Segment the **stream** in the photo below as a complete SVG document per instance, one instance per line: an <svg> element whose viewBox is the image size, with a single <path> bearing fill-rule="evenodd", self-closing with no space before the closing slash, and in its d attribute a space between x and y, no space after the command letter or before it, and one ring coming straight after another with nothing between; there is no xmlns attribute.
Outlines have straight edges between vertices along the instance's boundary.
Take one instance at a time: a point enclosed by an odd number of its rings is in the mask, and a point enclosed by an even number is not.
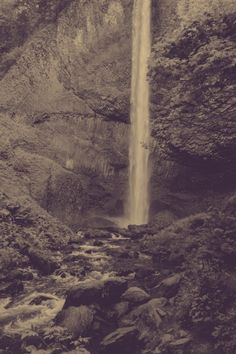
<svg viewBox="0 0 236 354"><path fill-rule="evenodd" d="M91 282L91 280L106 280L114 276L123 272L126 278L132 280L136 274L129 267L129 261L133 266L132 256L138 261L142 263L146 260L150 260L148 256L130 250L130 239L118 234L110 234L110 237L94 238L86 238L83 232L79 232L76 239L69 242L63 253L57 252L55 256L60 260L60 267L52 274L48 276L41 276L37 271L30 269L34 279L24 281L24 291L15 297L6 297L0 299L0 324L4 335L12 337L17 336L23 338L28 335L34 333L38 333L53 323L56 316L62 309L65 302L65 298L67 290L81 283ZM127 270L124 270L122 263L128 263ZM31 353L37 353L33 350L27 352ZM116 263L118 268L114 270ZM41 353L47 353L46 350Z"/></svg>

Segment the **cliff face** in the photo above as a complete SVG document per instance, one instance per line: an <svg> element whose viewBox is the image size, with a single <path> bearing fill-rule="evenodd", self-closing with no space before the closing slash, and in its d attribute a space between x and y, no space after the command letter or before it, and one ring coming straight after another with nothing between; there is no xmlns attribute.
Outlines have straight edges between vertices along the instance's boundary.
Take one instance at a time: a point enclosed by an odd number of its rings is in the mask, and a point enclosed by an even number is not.
<svg viewBox="0 0 236 354"><path fill-rule="evenodd" d="M14 30L8 42L6 32L9 24L2 27L2 37L9 45L2 48L4 55L14 56L16 48L20 54L17 62L5 71L0 91L1 107L5 109L18 110L25 112L34 111L69 111L73 110L90 111L89 107L94 111L112 119L127 120L129 109L129 102L130 60L130 36L131 28L130 23L131 1L104 1L73 1L64 3L58 1L44 2L44 10L49 13L47 22L39 12L40 4L30 3L26 1L24 6L20 6L20 1L16 2L17 10L20 14L10 24ZM20 34L19 27L24 25L22 13L29 23L24 35ZM18 42L18 49L13 46ZM59 7L61 11L55 11Z"/></svg>
<svg viewBox="0 0 236 354"><path fill-rule="evenodd" d="M49 211L70 224L80 223L80 216L103 214L121 215L127 187L129 101L130 96L132 0L70 0L45 0L4 0L0 6L1 57L0 61L1 83L0 90L1 126L0 151L2 171L7 170L2 175L1 183L8 192L14 194L14 188L28 195ZM163 210L171 210L178 217L197 211L217 202L234 189L235 170L231 167L235 164L235 112L233 95L235 88L235 30L234 1L228 0L209 1L177 0L152 0L153 53L150 62L150 77L152 88L152 117L155 148L152 153L153 162L152 187L152 216ZM8 173L14 176L16 182L12 185L7 177Z"/></svg>
<svg viewBox="0 0 236 354"><path fill-rule="evenodd" d="M1 5L1 78L0 96L1 118L1 151L3 168L8 168L18 181L13 189L7 187L8 181L3 178L2 185L11 193L20 186L30 196L38 201L43 207L69 224L80 224L80 215L103 213L122 214L127 175L125 171L127 166L128 126L121 122L128 122L131 49L131 20L132 1L126 0L108 1L104 0L96 1L45 1L4 1Z"/></svg>
<svg viewBox="0 0 236 354"><path fill-rule="evenodd" d="M233 1L194 2L190 1L177 1L176 10L171 12L167 5L167 12L169 12L171 28L162 20L158 22L150 66L150 78L152 86L152 107L153 135L158 143L158 153L160 160L154 178L160 180L158 202L153 207L159 209L169 207L179 215L190 213L216 203L228 193L234 192L235 184L236 129L235 88L235 57L236 49L235 38L236 8ZM163 14L162 1L159 5L160 17L167 18Z"/></svg>

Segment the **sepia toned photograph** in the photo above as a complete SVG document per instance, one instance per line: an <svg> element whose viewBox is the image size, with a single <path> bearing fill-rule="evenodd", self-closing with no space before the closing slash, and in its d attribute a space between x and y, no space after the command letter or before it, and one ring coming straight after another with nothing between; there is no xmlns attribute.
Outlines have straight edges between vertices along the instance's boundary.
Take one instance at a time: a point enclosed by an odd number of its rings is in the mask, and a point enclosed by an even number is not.
<svg viewBox="0 0 236 354"><path fill-rule="evenodd" d="M236 354L236 0L0 0L0 354Z"/></svg>

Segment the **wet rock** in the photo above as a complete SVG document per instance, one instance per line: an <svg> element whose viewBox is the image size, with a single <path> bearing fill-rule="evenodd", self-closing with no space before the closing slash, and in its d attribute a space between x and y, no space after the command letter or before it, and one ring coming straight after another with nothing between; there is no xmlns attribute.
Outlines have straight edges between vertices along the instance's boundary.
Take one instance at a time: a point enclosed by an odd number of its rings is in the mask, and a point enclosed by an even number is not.
<svg viewBox="0 0 236 354"><path fill-rule="evenodd" d="M20 208L20 204L16 202L8 201L6 205L8 210L14 215L19 209Z"/></svg>
<svg viewBox="0 0 236 354"><path fill-rule="evenodd" d="M24 347L33 346L38 347L41 343L42 345L42 338L36 332L30 331L26 332L21 338L22 342L22 346Z"/></svg>
<svg viewBox="0 0 236 354"><path fill-rule="evenodd" d="M215 228L213 232L216 237L220 237L224 234L224 230L220 228Z"/></svg>
<svg viewBox="0 0 236 354"><path fill-rule="evenodd" d="M224 211L232 215L235 215L236 213L236 194L234 194L234 195L227 199L225 203Z"/></svg>
<svg viewBox="0 0 236 354"><path fill-rule="evenodd" d="M108 239L112 237L112 234L110 232L103 230L98 230L93 229L89 230L84 233L84 237L87 239L91 239L95 238L102 239Z"/></svg>
<svg viewBox="0 0 236 354"><path fill-rule="evenodd" d="M59 266L56 261L55 262L52 258L52 256L49 252L40 250L34 250L33 248L29 248L27 252L27 254L33 267L34 267L40 271L43 275L48 275L54 272Z"/></svg>
<svg viewBox="0 0 236 354"><path fill-rule="evenodd" d="M174 335L169 333L165 333L165 334L161 336L161 343L164 344L170 343L170 342L174 340Z"/></svg>
<svg viewBox="0 0 236 354"><path fill-rule="evenodd" d="M20 207L17 211L14 216L14 222L19 225L26 227L27 227L31 226L34 222L34 219L30 208L26 208Z"/></svg>
<svg viewBox="0 0 236 354"><path fill-rule="evenodd" d="M177 293L179 289L181 279L181 275L179 274L175 274L165 279L155 288L157 291L158 295L165 296L163 297L169 298L174 297Z"/></svg>
<svg viewBox="0 0 236 354"><path fill-rule="evenodd" d="M41 295L36 297L30 302L30 305L40 305L44 302L50 300L52 300L52 297L50 296L45 295Z"/></svg>
<svg viewBox="0 0 236 354"><path fill-rule="evenodd" d="M185 346L187 344L191 342L191 338L189 337L184 338L178 339L169 343L169 346L172 347L177 347L175 348Z"/></svg>
<svg viewBox="0 0 236 354"><path fill-rule="evenodd" d="M76 338L80 336L84 336L87 334L91 327L93 322L94 317L94 313L93 312L89 307L82 305L83 306L75 307L67 307L69 308L63 310L60 316L61 320L57 322L60 326L64 327L71 333L72 333L74 338Z"/></svg>
<svg viewBox="0 0 236 354"><path fill-rule="evenodd" d="M103 242L99 240L95 240L93 244L93 245L98 247L103 246Z"/></svg>
<svg viewBox="0 0 236 354"><path fill-rule="evenodd" d="M129 313L121 319L121 326L134 326L138 330L139 334L139 339L143 341L148 342L152 337L155 332L155 336L158 334L159 328L162 322L162 317L165 317L165 312L161 309L167 301L161 298L159 299L153 299L146 303L136 308Z"/></svg>
<svg viewBox="0 0 236 354"><path fill-rule="evenodd" d="M67 352L67 354L91 354L87 349L83 348L77 348L71 351ZM51 353L54 354L59 354L57 353ZM61 352L60 354L62 354Z"/></svg>
<svg viewBox="0 0 236 354"><path fill-rule="evenodd" d="M118 303L114 306L114 313L116 318L118 319L120 318L128 312L129 308L129 302L127 301L123 301Z"/></svg>
<svg viewBox="0 0 236 354"><path fill-rule="evenodd" d="M16 334L8 334L0 333L0 349L1 349L3 354L8 353L21 353L20 349L21 345L21 339L20 335Z"/></svg>
<svg viewBox="0 0 236 354"><path fill-rule="evenodd" d="M16 269L18 270L14 270L9 274L8 279L13 280L15 279L25 281L29 281L33 279L33 275L32 272L23 270L24 269Z"/></svg>
<svg viewBox="0 0 236 354"><path fill-rule="evenodd" d="M134 239L137 239L142 237L150 231L148 225L130 225L128 226L128 230L129 230L131 234L130 237Z"/></svg>
<svg viewBox="0 0 236 354"><path fill-rule="evenodd" d="M113 222L105 218L96 216L97 217L89 217L87 218L85 217L81 225L81 227L87 228L100 229L104 230L105 228L107 231L111 231L109 229L114 227L115 229L116 225L114 222Z"/></svg>
<svg viewBox="0 0 236 354"><path fill-rule="evenodd" d="M24 286L21 280L14 280L14 281L9 284L9 283L3 285L0 289L0 294L9 295L13 296L18 294L20 293L24 290Z"/></svg>
<svg viewBox="0 0 236 354"><path fill-rule="evenodd" d="M95 303L103 303L108 304L117 302L122 294L127 288L127 280L118 277L116 278L111 278L105 281L103 280L99 280L87 281L81 284L75 288L68 291L65 304L65 307L74 306L87 305Z"/></svg>
<svg viewBox="0 0 236 354"><path fill-rule="evenodd" d="M139 353L138 346L138 337L137 339L138 332L136 328L134 327L122 327L124 328L120 328L106 336L102 341L99 353L104 354L119 354L123 353L126 354L135 353Z"/></svg>
<svg viewBox="0 0 236 354"><path fill-rule="evenodd" d="M105 281L101 296L101 302L106 305L112 304L118 301L119 301L120 297L122 294L127 288L127 280L122 278L112 278L106 281Z"/></svg>
<svg viewBox="0 0 236 354"><path fill-rule="evenodd" d="M176 215L172 212L168 210L164 210L159 212L158 213L158 214L152 217L151 221L151 225L153 229L158 232L160 230L167 227L177 220L177 219Z"/></svg>
<svg viewBox="0 0 236 354"><path fill-rule="evenodd" d="M7 209L3 208L4 209L0 209L0 222L3 221L5 221L9 219L11 215L9 211Z"/></svg>
<svg viewBox="0 0 236 354"><path fill-rule="evenodd" d="M146 277L153 275L154 271L153 267L143 265L139 267L136 270L136 278L142 280Z"/></svg>
<svg viewBox="0 0 236 354"><path fill-rule="evenodd" d="M122 295L122 300L127 301L134 304L138 304L146 302L149 300L150 300L150 296L147 292L140 288L136 287L131 287L123 294Z"/></svg>

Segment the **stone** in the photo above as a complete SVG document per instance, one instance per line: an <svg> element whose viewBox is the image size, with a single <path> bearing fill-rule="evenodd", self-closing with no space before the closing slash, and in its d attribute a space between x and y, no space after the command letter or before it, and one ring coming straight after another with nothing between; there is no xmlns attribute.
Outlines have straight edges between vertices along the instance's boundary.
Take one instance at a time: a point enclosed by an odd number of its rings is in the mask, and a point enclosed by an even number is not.
<svg viewBox="0 0 236 354"><path fill-rule="evenodd" d="M117 303L114 307L115 318L116 317L118 319L127 313L129 309L129 302L127 301L123 301L119 303Z"/></svg>
<svg viewBox="0 0 236 354"><path fill-rule="evenodd" d="M93 245L98 247L103 246L103 242L100 240L95 240L93 244Z"/></svg>
<svg viewBox="0 0 236 354"><path fill-rule="evenodd" d="M74 306L87 305L95 303L100 303L111 304L117 302L122 294L127 288L127 280L122 278L114 278L107 279L106 281L102 280L98 280L86 281L78 286L68 291L65 304L65 307Z"/></svg>
<svg viewBox="0 0 236 354"><path fill-rule="evenodd" d="M165 279L157 286L154 288L157 290L158 294L167 298L171 298L175 296L177 293L179 289L181 279L181 275L179 274L175 274Z"/></svg>
<svg viewBox="0 0 236 354"><path fill-rule="evenodd" d="M84 237L87 239L91 239L95 238L102 239L108 239L112 237L112 234L109 232L104 230L100 230L93 229L89 230L84 233Z"/></svg>
<svg viewBox="0 0 236 354"><path fill-rule="evenodd" d="M137 337L138 333L137 329L135 327L131 326L132 327L124 327L120 328L106 336L102 341L101 344L101 351L98 353L107 354L127 354L136 353L136 350L138 345L138 341Z"/></svg>
<svg viewBox="0 0 236 354"><path fill-rule="evenodd" d="M24 289L24 285L21 280L15 279L17 280L15 280L9 284L9 283L3 285L0 289L0 294L9 295L13 296L18 294L22 292Z"/></svg>
<svg viewBox="0 0 236 354"><path fill-rule="evenodd" d="M187 337L188 335L188 333L184 330L181 329L179 332L180 337L182 338L183 337Z"/></svg>
<svg viewBox="0 0 236 354"><path fill-rule="evenodd" d="M226 212L231 215L235 215L236 213L236 194L233 195L229 198L226 200L224 208L225 212Z"/></svg>
<svg viewBox="0 0 236 354"><path fill-rule="evenodd" d="M16 279L24 281L29 281L33 279L33 276L32 272L26 270L25 272L23 269L17 269L15 270L14 270L9 274L8 279L12 280L15 279Z"/></svg>
<svg viewBox="0 0 236 354"><path fill-rule="evenodd" d="M87 349L83 348L77 348L71 351L67 352L67 354L91 354ZM54 354L53 352L52 354ZM56 352L55 354L57 354Z"/></svg>
<svg viewBox="0 0 236 354"><path fill-rule="evenodd" d="M127 301L131 303L138 304L146 302L149 300L150 300L150 296L147 292L140 288L136 287L129 287L131 288L127 289L125 293L121 295L122 300Z"/></svg>
<svg viewBox="0 0 236 354"><path fill-rule="evenodd" d="M39 250L34 250L33 248L29 248L27 252L27 254L33 267L34 267L40 271L43 275L48 275L54 272L60 266L52 259L52 255L48 253L50 252Z"/></svg>
<svg viewBox="0 0 236 354"><path fill-rule="evenodd" d="M176 274L172 276L167 278L162 281L162 285L166 286L167 287L171 287L177 284L179 284L179 283L181 279L181 278L180 274Z"/></svg>
<svg viewBox="0 0 236 354"><path fill-rule="evenodd" d="M28 227L32 225L34 222L31 210L29 207L20 207L16 212L14 215L14 222L19 225L22 226Z"/></svg>
<svg viewBox="0 0 236 354"><path fill-rule="evenodd" d="M49 301L47 300L52 300L53 297L49 295L38 295L40 296L36 296L30 303L30 305L40 305L44 302Z"/></svg>
<svg viewBox="0 0 236 354"><path fill-rule="evenodd" d="M94 316L93 309L92 311L89 307L82 305L78 307L69 307L66 309L62 310L62 312L60 315L61 320L59 320L58 324L63 327L67 329L70 333L72 333L74 338L77 338L81 336L85 336L89 331L91 327L93 322Z"/></svg>
<svg viewBox="0 0 236 354"><path fill-rule="evenodd" d="M20 204L16 202L9 202L8 200L7 205L7 209L13 214L15 214L20 207Z"/></svg>
<svg viewBox="0 0 236 354"><path fill-rule="evenodd" d="M24 347L32 346L36 346L36 347L42 344L42 339L36 332L30 331L29 331L21 337L22 342Z"/></svg>
<svg viewBox="0 0 236 354"><path fill-rule="evenodd" d="M125 326L133 326L138 329L139 335L139 339L145 342L150 341L153 336L158 334L159 328L162 322L162 318L161 317L163 313L161 308L166 302L162 299L153 299L148 302L136 308L129 313L120 320L120 325ZM162 312L162 314L159 313Z"/></svg>
<svg viewBox="0 0 236 354"><path fill-rule="evenodd" d="M141 238L146 234L150 231L149 230L148 225L130 225L128 226L128 230L129 230L131 234L130 235L131 238L136 239Z"/></svg>
<svg viewBox="0 0 236 354"><path fill-rule="evenodd" d="M191 338L190 337L187 337L183 338L173 341L170 343L169 344L170 347L178 347L183 346L187 344L191 341Z"/></svg>
<svg viewBox="0 0 236 354"><path fill-rule="evenodd" d="M172 334L167 333L161 336L161 340L162 344L171 343L169 342L173 341L174 337Z"/></svg>
<svg viewBox="0 0 236 354"><path fill-rule="evenodd" d="M10 213L7 209L3 208L4 209L0 209L0 221L3 221L8 220L11 214Z"/></svg>

